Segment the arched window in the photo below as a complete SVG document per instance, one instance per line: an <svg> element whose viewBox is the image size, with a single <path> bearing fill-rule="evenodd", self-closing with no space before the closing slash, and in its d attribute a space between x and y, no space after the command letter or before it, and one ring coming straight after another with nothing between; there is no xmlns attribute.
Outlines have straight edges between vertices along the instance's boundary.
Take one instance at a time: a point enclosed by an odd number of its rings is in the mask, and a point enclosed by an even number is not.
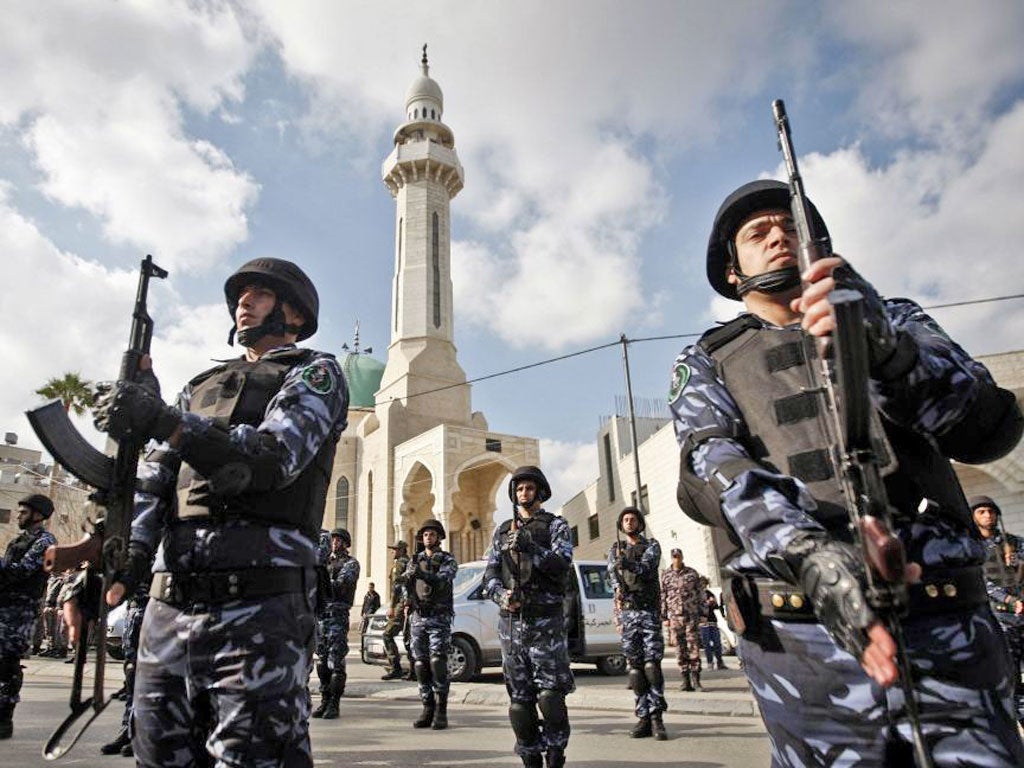
<svg viewBox="0 0 1024 768"><path fill-rule="evenodd" d="M439 253L439 217L435 211L432 218L432 263L433 285L433 321L436 328L439 328L441 323L441 293L440 276Z"/></svg>
<svg viewBox="0 0 1024 768"><path fill-rule="evenodd" d="M335 513L335 525L342 528L349 529L349 482L347 478L341 477L336 484Z"/></svg>
<svg viewBox="0 0 1024 768"><path fill-rule="evenodd" d="M417 109L415 110L414 111L414 119L418 119L419 115L419 110Z"/></svg>
<svg viewBox="0 0 1024 768"><path fill-rule="evenodd" d="M430 115L431 119L435 119L435 110L433 109L430 110Z"/></svg>

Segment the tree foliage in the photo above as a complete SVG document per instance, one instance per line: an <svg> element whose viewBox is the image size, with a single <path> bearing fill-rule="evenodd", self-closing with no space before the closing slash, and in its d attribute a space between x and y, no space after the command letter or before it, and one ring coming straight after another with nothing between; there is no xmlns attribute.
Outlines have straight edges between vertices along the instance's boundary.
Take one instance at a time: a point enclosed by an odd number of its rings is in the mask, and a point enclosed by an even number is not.
<svg viewBox="0 0 1024 768"><path fill-rule="evenodd" d="M41 387L34 392L47 399L57 398L61 400L67 412L73 411L77 415L81 415L91 408L94 394L92 382L85 380L76 372L69 372L58 378L51 378Z"/></svg>

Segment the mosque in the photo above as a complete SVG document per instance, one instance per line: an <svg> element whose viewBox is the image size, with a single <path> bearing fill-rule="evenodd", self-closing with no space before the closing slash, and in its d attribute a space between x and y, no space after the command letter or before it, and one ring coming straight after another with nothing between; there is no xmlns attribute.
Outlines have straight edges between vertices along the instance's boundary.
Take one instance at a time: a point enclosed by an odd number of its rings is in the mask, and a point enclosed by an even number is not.
<svg viewBox="0 0 1024 768"><path fill-rule="evenodd" d="M483 413L471 411L471 390L457 359L454 337L450 202L463 187L464 173L454 147L454 133L443 121L442 89L430 76L425 46L419 75L410 86L405 97L405 120L394 133L394 148L381 167L384 183L396 203L390 342L384 364L360 349L357 329L354 346L341 361L350 389L349 423L338 445L324 516L323 528L345 527L353 536L352 554L361 562L362 582L373 581L383 593L390 564L387 546L402 539L412 547L416 529L429 518L441 520L447 532L445 547L461 562L482 557L493 535L496 494L517 466L539 463L538 439L491 432Z"/></svg>

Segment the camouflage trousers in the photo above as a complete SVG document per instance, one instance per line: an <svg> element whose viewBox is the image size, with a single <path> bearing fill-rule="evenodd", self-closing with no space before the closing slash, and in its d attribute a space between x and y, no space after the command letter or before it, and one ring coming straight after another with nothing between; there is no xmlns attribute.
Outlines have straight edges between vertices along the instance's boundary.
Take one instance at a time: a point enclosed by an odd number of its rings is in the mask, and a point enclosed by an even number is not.
<svg viewBox="0 0 1024 768"><path fill-rule="evenodd" d="M656 612L645 610L623 609L621 616L621 629L622 651L630 668L643 673L645 664L651 662L657 664L659 670L664 654L664 639L660 617ZM635 712L638 718L666 711L667 705L664 694L664 681L660 679L660 684L648 681L647 690L635 695Z"/></svg>
<svg viewBox="0 0 1024 768"><path fill-rule="evenodd" d="M404 632L408 627L403 627L403 617L400 615L389 619L384 628L383 633L383 641L387 662L388 671L401 670L401 657L395 639L397 635ZM409 645L407 642L406 647L407 652L409 652Z"/></svg>
<svg viewBox="0 0 1024 768"><path fill-rule="evenodd" d="M770 621L779 643L763 644L740 640L745 669L772 743L772 768L802 768L806 766L913 766L904 693L897 685L884 691L867 676L853 656L839 649L821 624ZM1013 685L1005 645L991 611L985 606L972 612L915 618L902 623L915 678L915 689L925 740L936 768L971 765L1001 768L1024 765L1024 749L1010 705Z"/></svg>
<svg viewBox="0 0 1024 768"><path fill-rule="evenodd" d="M13 706L20 701L19 693L22 683L21 660L29 648L37 614L39 610L39 604L37 600L28 599L15 601L0 606L0 707Z"/></svg>
<svg viewBox="0 0 1024 768"><path fill-rule="evenodd" d="M431 665L431 658L441 658L446 666L451 644L451 626L452 616L446 613L429 616L422 616L417 612L413 612L410 618L411 652L413 661ZM420 680L419 689L421 701L429 701L432 694L447 696L450 688L450 681L446 673L442 680L438 680L436 675L431 674L429 682L425 683Z"/></svg>
<svg viewBox="0 0 1024 768"><path fill-rule="evenodd" d="M132 733L132 715L134 707L134 691L138 646L144 614L149 600L148 596L133 599L127 604L122 640L122 646L124 654L123 666L125 677L125 706L122 721L123 727L128 728Z"/></svg>
<svg viewBox="0 0 1024 768"><path fill-rule="evenodd" d="M138 654L135 692L133 745L138 766L173 768L205 763L207 753L219 768L241 766L262 768L312 766L308 728L309 700L306 685L310 672L315 635L314 592L306 594L285 594L261 599L177 608L153 598L146 609Z"/></svg>
<svg viewBox="0 0 1024 768"><path fill-rule="evenodd" d="M672 616L669 620L671 630L674 634L676 645L676 658L679 668L682 673L701 671L699 620L697 618L689 619L683 616Z"/></svg>
<svg viewBox="0 0 1024 768"><path fill-rule="evenodd" d="M554 616L523 619L515 616L498 618L498 630L502 653L502 665L505 684L512 704L535 708L541 691L553 691L563 696L575 690L575 683L570 667L564 617L560 613ZM536 754L547 751L564 752L569 739L570 729L567 719L556 727L545 723L540 729L540 740L533 744L526 744L517 737L515 751L517 755Z"/></svg>
<svg viewBox="0 0 1024 768"><path fill-rule="evenodd" d="M344 604L330 604L318 622L318 637L316 647L316 653L321 662L326 664L327 668L333 672L338 671L345 675L346 669L346 658L349 651L348 637L350 626L350 605Z"/></svg>
<svg viewBox="0 0 1024 768"><path fill-rule="evenodd" d="M1003 614L995 613L1003 631L1010 653L1012 667L1015 673L1014 705L1018 721L1024 721L1024 683L1021 679L1021 673L1024 666L1024 620L1018 620L1018 616L1011 620L1004 620Z"/></svg>

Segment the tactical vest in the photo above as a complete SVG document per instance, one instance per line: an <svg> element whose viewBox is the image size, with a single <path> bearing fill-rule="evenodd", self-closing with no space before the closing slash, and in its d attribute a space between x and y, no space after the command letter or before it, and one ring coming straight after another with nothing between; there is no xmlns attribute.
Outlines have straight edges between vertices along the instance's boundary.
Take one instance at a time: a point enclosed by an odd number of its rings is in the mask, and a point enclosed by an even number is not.
<svg viewBox="0 0 1024 768"><path fill-rule="evenodd" d="M645 576L623 568L616 567L616 573L626 608L637 610L658 610L660 602L660 585L657 573ZM625 542L619 543L624 555L624 559L627 564L640 564L644 554L651 545L650 540L642 537L636 545L631 545Z"/></svg>
<svg viewBox="0 0 1024 768"><path fill-rule="evenodd" d="M356 586L355 582L344 584L340 584L334 580L337 573L346 563L353 558L349 555L343 555L337 556L333 554L328 557L327 567L331 580L331 587L332 601L343 603L349 606L353 605L354 601Z"/></svg>
<svg viewBox="0 0 1024 768"><path fill-rule="evenodd" d="M414 583L409 595L415 609L423 614L428 615L439 610L453 611L452 583L445 578L432 585L425 580L417 577L420 572L435 574L439 571L439 564L434 562L425 552L419 552L414 556L415 570L411 578Z"/></svg>
<svg viewBox="0 0 1024 768"><path fill-rule="evenodd" d="M1004 542L1000 536L1000 540L992 541L991 539L985 540L986 552L986 559L983 566L984 578L992 583L997 587L1016 593L1018 586L1015 570L1007 566L1004 559Z"/></svg>
<svg viewBox="0 0 1024 768"><path fill-rule="evenodd" d="M757 462L773 471L801 479L815 500L818 508L810 514L836 539L851 542L848 514L842 486L834 471L825 418L829 418L824 393L812 391L813 378L810 366L819 364L807 351L813 340L799 329L765 329L753 316L745 315L704 335L699 345L713 358L718 374L742 413L747 431L734 436ZM875 449L890 502L898 514L910 518L924 497L936 502L945 518L954 520L969 532L971 516L961 489L949 461L925 437L882 418L872 409L872 430ZM739 551L737 540L721 535L714 537L715 549L722 566Z"/></svg>
<svg viewBox="0 0 1024 768"><path fill-rule="evenodd" d="M49 575L40 568L25 579L9 587L9 592L11 597L15 596L37 600L41 599L45 591ZM4 561L10 564L20 563L30 550L41 532L23 531L8 544Z"/></svg>
<svg viewBox="0 0 1024 768"><path fill-rule="evenodd" d="M243 493L233 496L217 496L210 491L208 480L183 462L178 479L178 518L239 518L277 525L298 528L315 542L319 533L336 444L334 440L326 438L312 461L288 487L256 493ZM319 354L307 349L287 349L250 361L240 358L206 371L193 379L189 411L212 419L217 427L225 429L244 424L258 426L264 419L268 404L279 391L289 371Z"/></svg>
<svg viewBox="0 0 1024 768"><path fill-rule="evenodd" d="M520 557L515 553L505 550L501 557L501 582L506 589L513 589L517 588L527 595L531 592L543 592L551 594L564 594L565 586L563 577L551 575L534 568L530 557L526 555ZM528 531L534 543L541 548L551 549L550 523L554 518L553 514L541 510L526 518L521 518L521 527ZM509 519L499 525L499 540L505 540L513 521Z"/></svg>

